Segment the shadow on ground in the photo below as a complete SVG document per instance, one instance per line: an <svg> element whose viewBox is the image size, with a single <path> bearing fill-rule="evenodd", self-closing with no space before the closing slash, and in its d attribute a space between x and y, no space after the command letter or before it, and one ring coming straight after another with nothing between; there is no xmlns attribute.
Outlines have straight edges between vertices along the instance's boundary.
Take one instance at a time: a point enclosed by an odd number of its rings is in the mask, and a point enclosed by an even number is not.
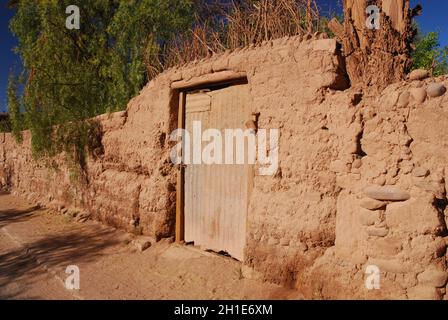
<svg viewBox="0 0 448 320"><path fill-rule="evenodd" d="M11 223L25 221L31 217L39 208L38 206L34 206L23 210L14 210L16 209L4 210L0 211L0 228L1 228Z"/></svg>
<svg viewBox="0 0 448 320"><path fill-rule="evenodd" d="M69 265L74 264L78 264L92 261L106 254L105 249L111 246L118 244L120 242L113 235L113 231L98 230L94 228L87 230L85 228L75 227L74 229L61 235L52 235L30 243L26 244L26 249L20 248L0 254L0 288L13 283L20 279L22 283L31 284L36 281L36 277L47 271L42 266L37 263L38 260L50 268L64 268L60 270L63 270ZM9 292L5 297L0 289L0 299L13 299L15 295ZM17 214L15 219L23 219L28 213Z"/></svg>

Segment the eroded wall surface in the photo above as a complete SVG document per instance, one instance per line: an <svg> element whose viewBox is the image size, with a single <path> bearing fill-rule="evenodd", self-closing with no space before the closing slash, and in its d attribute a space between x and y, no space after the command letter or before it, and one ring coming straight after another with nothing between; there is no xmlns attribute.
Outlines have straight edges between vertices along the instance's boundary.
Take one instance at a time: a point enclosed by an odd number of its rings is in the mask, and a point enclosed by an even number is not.
<svg viewBox="0 0 448 320"><path fill-rule="evenodd" d="M31 200L56 209L83 211L110 225L145 234L157 239L174 236L177 169L170 162L169 154L174 143L169 140L170 133L177 127L177 93L172 88L175 83L189 83L202 76L228 71L245 73L250 87L252 111L259 114L258 128L280 129L279 154L279 169L274 176L255 176L248 214L247 243L243 271L244 275L298 288L309 298L444 298L446 288L446 186L448 144L444 139L448 131L448 93L438 97L427 97L426 90L431 83L448 83L444 78L398 83L389 87L379 96L348 88L343 62L334 39L283 38L257 47L230 52L182 67L166 71L146 86L139 95L130 101L126 111L95 118L101 125L101 145L88 160L83 183L73 183L75 174L64 164L63 155L45 162L33 162L28 131L22 145L17 145L9 134L0 135L0 167L3 186ZM381 281L379 290L367 290L365 283L368 276L365 271L370 264L379 268Z"/></svg>
<svg viewBox="0 0 448 320"><path fill-rule="evenodd" d="M448 132L448 96L445 92L448 82L445 77L392 84L378 96L367 97L358 104L352 118L359 131L359 149L357 153L341 151L338 159L330 164L329 170L336 174L336 182L340 190L337 198L336 231L336 244L317 259L306 279L314 279L314 290L324 296L382 298L438 299L446 297L447 271L446 260L448 211L446 194L448 177L448 144L445 138ZM360 290L359 286L366 278L365 270L368 265L378 267L381 272L381 290Z"/></svg>

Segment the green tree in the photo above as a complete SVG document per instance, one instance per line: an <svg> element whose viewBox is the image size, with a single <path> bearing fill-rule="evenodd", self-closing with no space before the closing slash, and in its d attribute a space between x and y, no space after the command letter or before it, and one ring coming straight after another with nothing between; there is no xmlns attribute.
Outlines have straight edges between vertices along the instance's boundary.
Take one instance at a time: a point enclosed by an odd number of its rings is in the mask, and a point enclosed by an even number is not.
<svg viewBox="0 0 448 320"><path fill-rule="evenodd" d="M441 48L439 41L439 34L436 32L430 32L423 36L417 35L415 42L415 50L412 55L413 61L413 69L422 69L431 70L434 76L439 76L448 73L448 47Z"/></svg>
<svg viewBox="0 0 448 320"><path fill-rule="evenodd" d="M10 24L10 29L18 39L17 53L21 57L24 68L23 73L19 78L10 78L10 112L15 130L26 128L31 130L33 151L37 155L52 155L63 150L77 154L78 159L82 158L91 126L87 119L102 113L123 110L131 97L136 95L151 75L146 72L144 60L148 47L154 47L152 55L159 54L158 48L166 41L177 33L190 27L193 20L194 0L98 0L92 1L50 0L40 1L17 0L9 2L17 11ZM67 16L66 7L75 3L80 9L80 29L67 29L65 25ZM24 89L19 95L16 89L20 78ZM15 117L13 113L19 113L23 111L24 115Z"/></svg>
<svg viewBox="0 0 448 320"><path fill-rule="evenodd" d="M5 113L0 113L0 132L3 133L7 132L11 132L11 125L9 115Z"/></svg>
<svg viewBox="0 0 448 320"><path fill-rule="evenodd" d="M163 48L167 42L179 33L189 29L194 23L195 4L200 5L200 1L187 0L127 0L121 1L107 30L114 40L114 50L111 54L112 63L111 76L121 82L117 88L125 92L117 91L118 95L123 96L129 93L136 94L146 80L153 77L163 69ZM147 79L143 78L146 69ZM126 79L122 78L127 75Z"/></svg>
<svg viewBox="0 0 448 320"><path fill-rule="evenodd" d="M22 138L23 139L21 130L23 129L22 125L23 119L21 112L21 104L18 93L18 87L17 80L12 73L10 73L7 91L8 106L9 112L9 128L15 138L18 142L22 142Z"/></svg>

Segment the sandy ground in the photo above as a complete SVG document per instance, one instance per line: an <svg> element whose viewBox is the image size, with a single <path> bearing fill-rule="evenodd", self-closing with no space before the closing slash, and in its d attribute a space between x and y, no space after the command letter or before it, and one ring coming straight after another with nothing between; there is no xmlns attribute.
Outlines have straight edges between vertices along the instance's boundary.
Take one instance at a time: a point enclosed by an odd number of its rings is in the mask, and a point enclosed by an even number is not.
<svg viewBox="0 0 448 320"><path fill-rule="evenodd" d="M143 252L137 251L129 241L129 235L96 222L90 221L83 223L76 222L62 214L37 209L31 204L11 195L3 194L0 198L0 299L295 299L300 297L298 292L273 285L243 278L240 263L230 258L204 252L192 247L160 242ZM65 288L65 280L69 275L64 272L69 265L77 265L80 271L80 290L69 290Z"/></svg>

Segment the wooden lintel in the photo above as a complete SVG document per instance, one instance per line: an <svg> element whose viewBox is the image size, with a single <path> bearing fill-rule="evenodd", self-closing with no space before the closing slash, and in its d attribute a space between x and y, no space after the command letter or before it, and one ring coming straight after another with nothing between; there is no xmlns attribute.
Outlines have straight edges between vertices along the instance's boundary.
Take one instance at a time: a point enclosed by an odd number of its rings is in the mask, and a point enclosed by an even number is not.
<svg viewBox="0 0 448 320"><path fill-rule="evenodd" d="M213 73L207 74L202 76L194 77L188 80L184 80L176 81L171 84L171 88L176 90L183 89L188 89L202 86L210 84L219 83L230 82L232 81L246 78L246 72L237 72L226 70L228 71L224 71Z"/></svg>

